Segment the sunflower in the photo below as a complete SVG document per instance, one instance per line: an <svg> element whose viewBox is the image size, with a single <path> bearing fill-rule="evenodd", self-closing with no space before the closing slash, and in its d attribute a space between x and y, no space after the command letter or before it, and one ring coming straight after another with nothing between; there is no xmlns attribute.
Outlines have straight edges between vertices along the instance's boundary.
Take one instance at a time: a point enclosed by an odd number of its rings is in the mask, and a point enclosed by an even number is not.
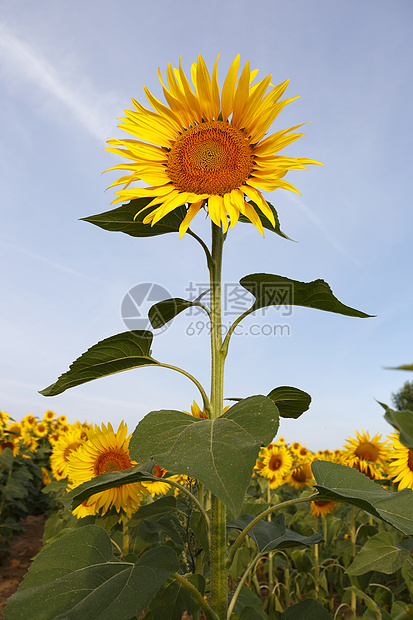
<svg viewBox="0 0 413 620"><path fill-rule="evenodd" d="M392 478L394 483L398 483L398 489L410 488L413 489L413 450L406 447L400 441L398 433L392 433L389 437L392 449L391 454L392 460L388 466L388 475Z"/></svg>
<svg viewBox="0 0 413 620"><path fill-rule="evenodd" d="M5 425L9 418L9 415L5 412L7 411L0 411L0 425Z"/></svg>
<svg viewBox="0 0 413 620"><path fill-rule="evenodd" d="M263 466L260 470L260 474L270 479L270 488L276 488L285 482L285 477L289 474L293 461L291 454L284 445L270 444L270 446L263 450L262 462Z"/></svg>
<svg viewBox="0 0 413 620"><path fill-rule="evenodd" d="M161 495L165 494L170 490L171 486L165 482L161 481L164 477L167 472L167 470L156 465L155 465L152 471L153 475L160 479L159 481L147 482L142 483L145 488L146 488L153 498L157 495ZM179 481L180 476L172 475L167 478L175 481Z"/></svg>
<svg viewBox="0 0 413 620"><path fill-rule="evenodd" d="M342 453L342 462L349 466L357 469L372 479L380 479L383 475L380 468L386 467L389 457L389 449L387 445L387 441L380 441L382 435L376 434L371 440L368 431L361 430L361 432L355 431L356 438L349 437Z"/></svg>
<svg viewBox="0 0 413 620"><path fill-rule="evenodd" d="M49 429L47 422L43 421L41 421L37 423L37 424L33 429L35 433L38 437L43 437L47 436Z"/></svg>
<svg viewBox="0 0 413 620"><path fill-rule="evenodd" d="M55 413L51 410L46 410L44 414L44 420L49 421L47 422L51 422L53 421L55 417Z"/></svg>
<svg viewBox="0 0 413 620"><path fill-rule="evenodd" d="M296 489L300 489L307 485L308 486L312 485L313 480L313 476L310 463L308 462L306 463L296 464L292 469L289 475L287 476L286 481L289 485Z"/></svg>
<svg viewBox="0 0 413 620"><path fill-rule="evenodd" d="M77 450L85 441L81 434L81 429L75 425L65 433L59 434L56 441L53 441L53 449L50 458L50 464L53 475L57 481L68 477L68 462L69 456L72 452Z"/></svg>
<svg viewBox="0 0 413 620"><path fill-rule="evenodd" d="M239 54L231 65L220 92L217 75L218 56L211 76L200 54L191 68L192 88L179 62L179 68L167 67L167 84L159 77L167 105L163 104L145 88L146 96L153 110L148 109L133 99L134 110L127 110L118 127L140 139L108 139L109 151L127 158L128 162L109 168L125 170L129 172L109 187L123 185L113 203L140 198L151 199L145 209L157 206L147 214L142 222L153 225L179 206L188 204L186 215L180 226L179 233L182 237L194 217L202 207L207 207L210 219L225 232L236 224L241 214L247 218L263 233L263 226L256 209L262 212L275 227L274 214L259 190L271 191L280 188L300 192L283 178L289 170L304 170L306 165L320 163L310 159L279 156L281 150L303 135L293 131L303 124L280 130L264 138L272 123L284 107L296 97L279 101L288 84L288 80L274 87L271 83L271 75L253 84L258 71L252 69L247 61L238 79L240 60ZM137 180L147 183L149 187L128 187Z"/></svg>
<svg viewBox="0 0 413 620"><path fill-rule="evenodd" d="M311 509L310 511L312 515L316 517L321 516L323 519L329 513L334 511L336 505L334 501L326 500L312 500L311 503Z"/></svg>
<svg viewBox="0 0 413 620"><path fill-rule="evenodd" d="M106 427L103 423L101 429L97 426L93 429L88 431L88 440L81 445L78 449L70 453L68 460L68 470L71 489L92 479L101 473L126 470L137 464L130 459L128 450L129 440L126 424L122 421L119 426L118 431L115 433L110 423ZM96 513L101 509L101 515L105 514L113 506L119 514L122 509L130 517L140 506L142 495L148 492L141 484L136 482L109 489L95 494L87 499L72 512L79 518Z"/></svg>

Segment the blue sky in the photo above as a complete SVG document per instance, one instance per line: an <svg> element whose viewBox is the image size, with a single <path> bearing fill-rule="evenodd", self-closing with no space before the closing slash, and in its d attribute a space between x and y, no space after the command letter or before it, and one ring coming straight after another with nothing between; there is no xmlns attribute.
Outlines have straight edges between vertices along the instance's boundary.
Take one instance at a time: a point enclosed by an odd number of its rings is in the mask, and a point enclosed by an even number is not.
<svg viewBox="0 0 413 620"><path fill-rule="evenodd" d="M1 225L0 407L17 420L30 412L41 417L47 408L76 419L97 423L126 421L130 431L150 409L188 409L197 392L186 378L163 368L144 368L92 382L48 399L36 392L52 383L79 355L96 342L126 329L120 310L123 298L134 285L151 281L182 297L190 284L204 283L207 274L202 251L192 238L173 235L141 240L101 230L78 219L110 209L112 193L103 191L116 177L101 172L119 161L104 150L106 138L122 136L116 123L133 96L145 105L144 85L161 98L157 71L181 59L186 72L200 52L210 67L220 51L220 83L236 53L278 83L290 77L286 96L301 96L285 108L274 124L273 131L306 121L305 136L285 150L286 154L317 159L326 165L287 175L301 192L301 196L280 190L266 196L276 206L283 229L297 244L268 233L264 241L254 227L240 224L230 231L225 251L224 280L231 285L248 273L269 272L304 281L325 278L340 301L377 317L358 319L296 307L290 317L279 312L250 318L246 326L259 325L257 336L233 338L227 365L225 395L233 398L268 392L277 385L292 385L308 391L314 399L310 410L297 421L282 421L280 432L288 441L299 440L312 449L339 447L358 428L388 434L377 400L390 403L390 395L413 377L408 373L383 368L413 361L412 330L413 290L411 283L413 213L408 183L411 175L412 24L413 6L410 0L284 0L260 0L253 9L250 1L185 0L150 2L88 0L30 2L3 0L0 9L0 89L2 102L0 155ZM152 344L155 359L187 369L209 386L208 330L192 324L198 335L187 335L188 327L198 317L180 316ZM263 335L262 325L288 325L288 335ZM208 223L199 214L193 229L208 237Z"/></svg>

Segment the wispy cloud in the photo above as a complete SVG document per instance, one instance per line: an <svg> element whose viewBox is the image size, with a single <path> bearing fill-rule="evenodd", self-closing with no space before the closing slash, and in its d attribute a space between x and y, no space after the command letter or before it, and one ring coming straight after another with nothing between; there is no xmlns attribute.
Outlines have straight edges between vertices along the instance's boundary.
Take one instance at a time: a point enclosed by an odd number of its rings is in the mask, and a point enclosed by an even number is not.
<svg viewBox="0 0 413 620"><path fill-rule="evenodd" d="M89 85L85 89L85 81L73 76L62 75L39 51L25 41L17 37L4 22L0 22L0 65L12 76L32 83L32 87L43 90L49 97L51 96L64 105L89 134L101 142L105 140L113 125L114 116L113 111L118 109L113 95L93 92ZM78 88L78 83L82 83L82 93Z"/></svg>
<svg viewBox="0 0 413 620"><path fill-rule="evenodd" d="M78 277L100 283L105 284L103 280L90 276L81 272L79 272L57 262L52 261L45 257L37 254L30 251L25 248L20 247L13 244L0 241L0 247L6 248L23 254L39 262L45 263L51 267L65 272Z"/></svg>
<svg viewBox="0 0 413 620"><path fill-rule="evenodd" d="M360 262L344 247L343 247L331 233L323 222L304 202L301 198L289 191L286 196L303 211L308 218L322 233L332 247L356 265L360 267Z"/></svg>

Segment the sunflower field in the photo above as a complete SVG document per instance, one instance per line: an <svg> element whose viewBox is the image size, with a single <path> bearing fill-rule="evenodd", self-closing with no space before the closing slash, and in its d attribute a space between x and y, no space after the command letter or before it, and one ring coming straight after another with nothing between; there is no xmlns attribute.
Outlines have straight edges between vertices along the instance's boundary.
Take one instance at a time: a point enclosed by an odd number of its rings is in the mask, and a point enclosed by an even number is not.
<svg viewBox="0 0 413 620"><path fill-rule="evenodd" d="M228 591L238 594L230 611L231 618L240 618L243 606L252 607L256 617L279 619L308 616L289 616L286 610L306 599L320 605L316 610L320 618L413 618L413 572L413 538L404 535L356 504L350 506L331 499L307 501L315 483L312 466L316 462L331 462L344 466L343 477L354 469L363 474L369 484L394 491L413 487L412 450L401 444L399 430L385 438L362 430L354 433L339 449L314 452L298 442L287 443L283 436L261 449L239 519L228 514L227 530L232 556ZM67 534L82 539L85 526L98 525L108 533L115 558L137 559L151 546L169 545L179 554L192 583L197 581L196 569L202 556L208 567L209 542L199 514L188 495L198 496L202 484L186 475L172 475L154 463L152 470L154 481L134 482L95 493L72 510L68 492L106 472L129 470L138 464L130 458L127 426L121 421L116 433L110 423L99 426L80 422L68 423L66 417L47 410L41 420L30 414L17 423L1 411L0 447L1 503L1 549L4 555L22 519L35 510L48 514L44 532L44 550ZM167 579L148 607L135 618L201 618L196 599L175 589ZM269 511L266 520L258 523L238 544L240 532L263 510ZM24 591L10 599L11 619L24 602ZM205 414L194 401L189 415L202 419ZM206 497L206 511L210 513L210 498ZM278 505L283 508L282 514L272 510Z"/></svg>

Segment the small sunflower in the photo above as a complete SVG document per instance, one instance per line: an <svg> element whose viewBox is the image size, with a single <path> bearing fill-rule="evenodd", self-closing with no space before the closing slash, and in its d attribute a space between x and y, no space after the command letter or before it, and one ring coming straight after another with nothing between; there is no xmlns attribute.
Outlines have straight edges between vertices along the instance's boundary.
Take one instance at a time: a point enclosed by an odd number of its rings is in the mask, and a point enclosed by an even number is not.
<svg viewBox="0 0 413 620"><path fill-rule="evenodd" d="M53 475L57 481L68 477L68 465L69 455L83 444L85 440L81 435L81 428L74 426L64 434L58 434L57 440L53 442L53 449L50 458L50 463Z"/></svg>
<svg viewBox="0 0 413 620"><path fill-rule="evenodd" d="M128 174L118 179L110 187L124 185L123 189L117 192L115 203L144 197L151 199L145 209L155 207L144 218L143 223L153 225L179 206L188 204L187 212L179 230L180 237L185 233L194 217L202 207L207 207L210 219L225 232L236 224L241 214L248 218L263 235L263 226L256 210L260 210L275 227L274 215L260 190L271 191L281 188L300 193L283 178L289 170L305 170L307 164L318 164L315 160L278 155L281 150L304 134L293 132L303 124L278 131L274 134L264 137L274 120L285 106L297 97L280 100L288 84L288 79L274 88L270 75L253 84L258 71L252 69L247 61L238 79L240 60L239 54L232 63L220 92L217 75L217 57L211 77L201 54L191 68L192 87L181 66L174 68L169 64L167 70L167 84L159 77L167 105L160 102L144 87L147 98L153 110L148 109L133 99L134 111L128 110L119 127L139 139L108 139L109 150L129 160L110 169L127 170ZM147 183L149 187L128 187L137 180Z"/></svg>
<svg viewBox="0 0 413 620"><path fill-rule="evenodd" d="M7 411L0 411L0 425L5 425L7 422L9 418L9 415L5 412Z"/></svg>
<svg viewBox="0 0 413 620"><path fill-rule="evenodd" d="M68 460L68 473L72 488L92 479L101 473L126 470L137 464L130 459L128 448L129 441L126 424L122 421L119 426L118 431L115 433L110 423L106 427L103 423L101 429L97 426L92 430L88 430L88 440L81 445L76 451L70 453ZM79 518L96 513L101 510L102 516L113 506L119 514L123 510L129 517L138 510L142 497L147 491L141 484L136 482L109 489L95 494L87 499L72 512Z"/></svg>
<svg viewBox="0 0 413 620"><path fill-rule="evenodd" d="M41 421L37 423L37 424L33 429L35 434L39 437L43 437L47 436L49 429L49 427L47 423L43 421Z"/></svg>
<svg viewBox="0 0 413 620"><path fill-rule="evenodd" d="M19 442L10 436L11 437L4 437L0 439L0 454L3 454L4 450L8 448L12 451L14 456L15 456L19 453L20 449Z"/></svg>
<svg viewBox="0 0 413 620"><path fill-rule="evenodd" d="M142 483L145 488L146 488L153 498L157 495L161 495L165 494L170 490L171 486L165 482L160 480L165 478L164 477L167 472L167 470L156 465L155 465L151 473L159 479L159 481L147 482ZM173 475L174 476L169 476L166 480L170 478L175 481L178 481L179 476Z"/></svg>
<svg viewBox="0 0 413 620"><path fill-rule="evenodd" d="M303 463L301 464L296 464L292 469L290 473L286 479L287 484L293 487L293 488L300 489L307 485L308 486L312 485L313 480L313 476L310 463Z"/></svg>
<svg viewBox="0 0 413 620"><path fill-rule="evenodd" d="M400 441L398 433L392 433L389 437L391 444L391 456L392 460L388 466L388 475L392 478L394 483L398 483L398 489L410 488L413 489L413 450L406 447Z"/></svg>
<svg viewBox="0 0 413 620"><path fill-rule="evenodd" d="M321 516L323 519L329 513L333 512L336 506L335 501L323 500L312 500L311 503L311 509L310 511L312 515L316 517Z"/></svg>
<svg viewBox="0 0 413 620"><path fill-rule="evenodd" d="M46 410L44 414L44 420L49 421L47 422L52 422L54 419L56 414L51 410Z"/></svg>
<svg viewBox="0 0 413 620"><path fill-rule="evenodd" d="M284 445L270 444L270 446L263 450L262 462L263 466L260 470L260 474L270 479L270 486L272 488L278 488L275 486L271 486L276 484L277 482L284 483L286 477L289 473L293 463L293 459L289 451Z"/></svg>

